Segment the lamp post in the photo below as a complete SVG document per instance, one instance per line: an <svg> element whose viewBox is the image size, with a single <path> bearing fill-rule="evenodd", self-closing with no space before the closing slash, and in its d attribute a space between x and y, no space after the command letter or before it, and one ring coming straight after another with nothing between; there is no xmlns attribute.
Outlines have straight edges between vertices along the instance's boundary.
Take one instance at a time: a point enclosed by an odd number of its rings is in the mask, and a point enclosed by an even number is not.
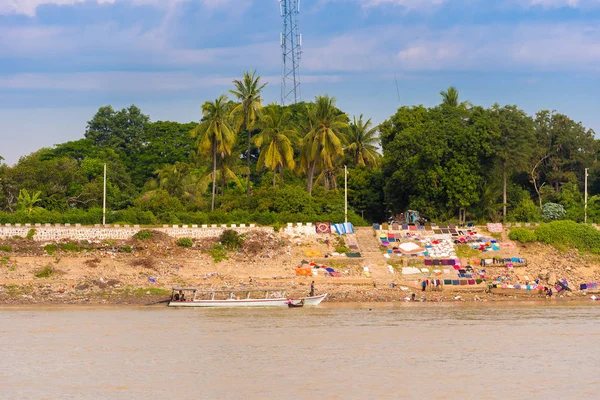
<svg viewBox="0 0 600 400"><path fill-rule="evenodd" d="M585 175L584 194L584 223L587 223L587 208L588 190L587 188L588 184L588 168L585 168Z"/></svg>
<svg viewBox="0 0 600 400"><path fill-rule="evenodd" d="M103 193L103 216L102 220L103 226L105 225L106 207L106 162L104 165L104 174Z"/></svg>
<svg viewBox="0 0 600 400"><path fill-rule="evenodd" d="M345 223L347 223L348 222L347 217L348 202L347 197L347 167L346 165L344 166L345 172Z"/></svg>

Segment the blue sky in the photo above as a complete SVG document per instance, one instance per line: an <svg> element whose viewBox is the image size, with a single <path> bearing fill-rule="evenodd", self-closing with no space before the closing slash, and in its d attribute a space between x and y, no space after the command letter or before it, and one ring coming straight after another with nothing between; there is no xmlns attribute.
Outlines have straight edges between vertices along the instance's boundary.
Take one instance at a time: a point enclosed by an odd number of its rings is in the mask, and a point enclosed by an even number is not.
<svg viewBox="0 0 600 400"><path fill-rule="evenodd" d="M279 101L280 57L279 36L281 22L277 0L0 0L0 154L10 163L39 148L83 137L87 122L101 105L111 104L119 108L135 103L154 120L194 121L200 118L200 104L230 90L231 82L245 70L255 69L269 82L264 95L266 102ZM352 115L362 113L379 123L391 115L399 105L438 104L440 91L454 84L464 99L480 105L516 104L531 114L541 109L557 110L600 132L600 0L302 0L300 28L303 35L302 88L305 101L325 92L336 97L340 108Z"/></svg>

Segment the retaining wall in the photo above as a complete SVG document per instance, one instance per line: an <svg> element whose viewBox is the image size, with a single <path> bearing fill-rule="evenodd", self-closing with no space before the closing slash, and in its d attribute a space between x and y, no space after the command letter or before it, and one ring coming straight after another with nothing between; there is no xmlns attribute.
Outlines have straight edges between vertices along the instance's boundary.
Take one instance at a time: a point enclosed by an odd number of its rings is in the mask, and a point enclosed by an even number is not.
<svg viewBox="0 0 600 400"><path fill-rule="evenodd" d="M15 236L26 237L31 228L36 230L33 240L42 242L49 241L72 240L78 241L83 240L96 240L111 239L124 240L129 239L143 228L138 225L105 225L86 226L66 224L62 225L40 224L33 225L29 224L7 224L0 227L0 239L8 239ZM234 229L240 234L255 230L273 232L273 227L258 227L253 224L247 225L243 224L233 225L190 225L165 225L161 228L151 228L176 238L186 237L197 239L220 236L225 229ZM282 231L289 235L311 236L316 234L314 225L301 223L293 224L289 223Z"/></svg>

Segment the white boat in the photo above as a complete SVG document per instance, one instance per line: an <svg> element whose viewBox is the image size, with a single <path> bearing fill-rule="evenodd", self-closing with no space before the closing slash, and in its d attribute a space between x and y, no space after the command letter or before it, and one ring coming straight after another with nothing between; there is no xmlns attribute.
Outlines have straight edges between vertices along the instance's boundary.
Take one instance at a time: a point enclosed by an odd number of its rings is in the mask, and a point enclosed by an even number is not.
<svg viewBox="0 0 600 400"><path fill-rule="evenodd" d="M173 288L172 296L168 304L171 307L287 307L291 304L296 304L302 301L305 306L314 306L318 305L326 298L327 294L323 294L318 296L312 296L295 299L290 299L285 296L285 290L279 289L258 289L236 290L214 290L202 291L192 288Z"/></svg>

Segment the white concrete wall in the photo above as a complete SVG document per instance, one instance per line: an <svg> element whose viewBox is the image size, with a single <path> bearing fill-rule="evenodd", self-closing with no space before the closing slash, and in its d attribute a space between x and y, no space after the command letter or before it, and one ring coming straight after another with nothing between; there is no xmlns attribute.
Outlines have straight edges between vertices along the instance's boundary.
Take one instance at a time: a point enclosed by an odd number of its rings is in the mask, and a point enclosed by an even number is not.
<svg viewBox="0 0 600 400"><path fill-rule="evenodd" d="M33 225L27 224L17 224L13 225L7 224L0 227L0 239L8 239L15 236L26 237L30 229L37 230L32 240L44 242L48 241L71 240L77 241L86 240L118 239L122 240L129 239L143 228L136 225L132 226L128 225L121 226L117 225L108 226L84 226L67 224L63 225L37 224ZM239 234L257 230L268 232L273 232L273 227L258 227L253 224L247 225L243 224L237 225L204 225L200 226L194 225L165 225L161 228L151 228L176 238L187 237L194 239L220 236L225 229L235 229ZM311 224L299 224L289 224L283 230L285 234L307 236L316 235L315 227Z"/></svg>

